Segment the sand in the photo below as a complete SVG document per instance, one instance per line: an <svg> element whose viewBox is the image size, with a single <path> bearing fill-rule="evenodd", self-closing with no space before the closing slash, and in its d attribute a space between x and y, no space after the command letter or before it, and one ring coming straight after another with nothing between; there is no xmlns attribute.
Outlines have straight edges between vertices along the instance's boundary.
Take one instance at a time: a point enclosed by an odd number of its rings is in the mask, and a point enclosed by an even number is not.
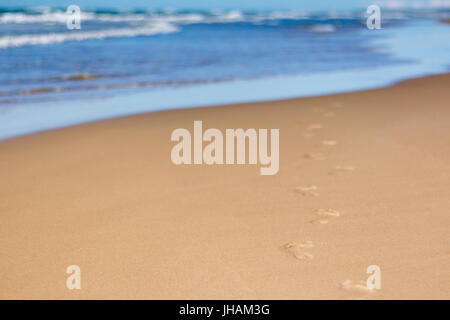
<svg viewBox="0 0 450 320"><path fill-rule="evenodd" d="M406 81L388 88L320 97L143 114L44 132L0 142L0 298L55 299L437 299L450 299L450 78L448 74ZM280 171L274 176L261 176L256 165L175 166L170 159L172 131L177 128L192 128L194 120L202 120L205 128L280 128ZM81 269L81 290L67 290L66 285L66 267L77 264ZM364 284L368 276L366 268L375 264L381 269L381 290L368 290Z"/></svg>

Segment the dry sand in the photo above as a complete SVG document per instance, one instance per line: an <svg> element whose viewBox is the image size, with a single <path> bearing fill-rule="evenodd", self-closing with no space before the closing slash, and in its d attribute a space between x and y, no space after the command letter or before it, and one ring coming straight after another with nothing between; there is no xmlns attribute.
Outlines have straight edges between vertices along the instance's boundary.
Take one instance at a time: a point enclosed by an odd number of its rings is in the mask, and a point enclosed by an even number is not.
<svg viewBox="0 0 450 320"><path fill-rule="evenodd" d="M403 82L393 87L354 93L282 101L160 112L98 122L21 137L0 142L0 298L55 298L242 299L385 299L450 299L450 74ZM260 176L258 166L176 166L170 161L171 133L175 128L192 128L193 120L202 120L206 128L280 128L280 172L274 176ZM366 268L370 265L379 265L382 273L381 290L367 291L359 282L367 280ZM66 267L73 264L81 266L82 290L66 289Z"/></svg>

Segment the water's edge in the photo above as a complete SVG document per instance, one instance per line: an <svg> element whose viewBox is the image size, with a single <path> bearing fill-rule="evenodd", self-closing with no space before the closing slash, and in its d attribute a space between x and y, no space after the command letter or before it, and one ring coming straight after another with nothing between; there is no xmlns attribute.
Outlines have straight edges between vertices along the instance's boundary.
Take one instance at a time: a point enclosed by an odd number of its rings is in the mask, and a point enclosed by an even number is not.
<svg viewBox="0 0 450 320"><path fill-rule="evenodd" d="M290 76L282 76L252 80L242 80L165 89L117 96L101 99L51 102L5 106L0 107L0 140L47 130L129 115L165 110L255 102L325 95L386 87L403 80L448 72L450 64L446 53L450 52L450 43L442 40L450 37L450 28L435 21L421 21L407 27L383 31L388 36L379 41L379 45L389 48L394 56L413 62L398 65L375 68Z"/></svg>

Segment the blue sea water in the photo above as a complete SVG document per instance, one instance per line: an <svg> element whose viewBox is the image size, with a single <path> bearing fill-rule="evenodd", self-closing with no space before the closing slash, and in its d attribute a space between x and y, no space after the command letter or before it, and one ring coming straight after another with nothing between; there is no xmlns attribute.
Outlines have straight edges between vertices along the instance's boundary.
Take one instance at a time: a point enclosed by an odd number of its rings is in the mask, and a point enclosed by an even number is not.
<svg viewBox="0 0 450 320"><path fill-rule="evenodd" d="M379 87L407 78L445 72L450 69L450 27L438 21L448 16L449 11L403 12L387 12L383 15L381 31L366 29L364 11L338 14L293 12L197 12L191 11L173 12L94 10L81 13L81 30L68 30L66 26L67 17L63 10L47 8L31 9L0 9L0 139L84 122L136 113L168 109L317 95Z"/></svg>

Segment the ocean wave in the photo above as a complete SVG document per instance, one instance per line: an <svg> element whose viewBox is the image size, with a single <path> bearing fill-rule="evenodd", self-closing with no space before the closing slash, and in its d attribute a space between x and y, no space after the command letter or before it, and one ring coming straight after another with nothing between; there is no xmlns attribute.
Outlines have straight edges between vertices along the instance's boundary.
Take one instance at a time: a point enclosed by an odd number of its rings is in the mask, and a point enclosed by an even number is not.
<svg viewBox="0 0 450 320"><path fill-rule="evenodd" d="M169 11L133 10L129 11L111 10L101 10L81 11L81 22L82 30L78 31L73 30L65 32L63 26L67 23L68 16L63 8L58 9L45 7L38 8L6 9L0 7L0 48L19 47L27 45L42 45L58 43L69 41L79 41L93 39L101 39L115 37L132 37L142 35L150 35L176 32L188 25L207 24L247 23L257 25L272 26L277 25L290 27L295 26L298 30L316 33L330 33L339 31L345 28L360 28L365 19L363 12L319 13L314 14L298 11L251 12L237 10L219 11ZM414 15L410 12L384 12L385 23L391 19L403 19ZM428 15L433 16L439 13L441 19L447 12L428 13ZM9 25L4 29L1 24ZM422 12L422 16L426 14Z"/></svg>
<svg viewBox="0 0 450 320"><path fill-rule="evenodd" d="M300 11L289 11L285 12L279 11L275 11L265 15L260 15L262 19L273 20L294 20L305 19L309 17L309 16L306 12Z"/></svg>
<svg viewBox="0 0 450 320"><path fill-rule="evenodd" d="M151 11L147 12L132 13L128 12L105 12L101 11L97 12L81 11L81 21L118 22L160 21L170 22L183 24L198 23L222 23L245 22L259 22L264 20L297 19L302 19L307 17L306 13L297 11L279 12L278 11L265 13L244 13L238 10L233 10L229 11L193 12L155 12ZM61 24L65 24L68 16L64 10L40 10L42 11L10 12L0 12L0 24L25 24L30 23L53 24L57 23Z"/></svg>
<svg viewBox="0 0 450 320"><path fill-rule="evenodd" d="M18 13L3 13L0 17L0 23L6 24L7 23L15 24L38 23L65 23L68 19L68 15L64 12L58 11L56 12L44 12L40 14ZM83 12L79 17L84 21L96 19L96 15L92 13Z"/></svg>
<svg viewBox="0 0 450 320"><path fill-rule="evenodd" d="M4 13L0 15L0 24L26 24L30 23L53 24L59 23L61 24L65 24L68 18L67 12L57 11L55 12L45 12L40 14L16 13ZM81 21L89 21L112 22L134 22L143 21L150 18L144 14L132 14L120 15L103 13L105 14L99 14L88 12L81 12L80 17Z"/></svg>
<svg viewBox="0 0 450 320"><path fill-rule="evenodd" d="M334 25L328 24L320 24L312 26L307 29L311 32L324 33L334 32L336 31L336 27Z"/></svg>
<svg viewBox="0 0 450 320"><path fill-rule="evenodd" d="M143 35L165 34L179 31L179 28L171 24L163 22L157 22L146 26L134 28L109 29L105 30L87 31L81 31L61 33L33 34L27 34L15 36L6 36L0 37L0 48L19 47L29 45L42 45L58 43L69 41L79 41L93 39L100 39L116 37L131 37Z"/></svg>
<svg viewBox="0 0 450 320"><path fill-rule="evenodd" d="M143 22L162 21L184 24L199 23L229 23L240 22L261 23L262 21L279 20L298 20L310 18L323 19L360 19L365 17L363 11L333 12L324 12L315 14L297 10L258 12L250 12L237 10L219 11L221 10L203 11L187 11L167 10L163 11L147 10L134 10L124 11L111 9L81 10L81 21L114 22ZM45 7L9 9L0 7L0 24L25 24L30 23L53 24L65 24L67 20L67 15L65 9L61 8L53 8ZM385 18L394 19L402 19L406 17L424 16L437 17L448 16L449 12L440 10L410 10L406 11L398 10L385 10L383 14Z"/></svg>

